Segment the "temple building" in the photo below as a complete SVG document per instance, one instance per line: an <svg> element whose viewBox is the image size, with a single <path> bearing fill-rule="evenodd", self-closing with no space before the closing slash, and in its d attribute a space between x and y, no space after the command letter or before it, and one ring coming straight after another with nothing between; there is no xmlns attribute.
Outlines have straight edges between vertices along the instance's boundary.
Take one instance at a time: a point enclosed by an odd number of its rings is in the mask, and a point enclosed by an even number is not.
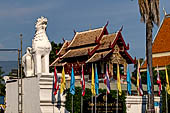
<svg viewBox="0 0 170 113"><path fill-rule="evenodd" d="M75 32L75 34L72 40L70 41L64 41L63 45L59 52L57 54L57 59L49 66L57 66L58 72L61 72L62 67L64 64L65 72L65 73L70 75L71 73L71 68L73 64L75 76L77 75L81 75L81 68L83 64L84 66L84 72L86 76L86 78L91 79L91 78L92 77L87 75L91 75L91 71L92 63L97 64L99 79L104 77L104 75L106 71L106 64L108 64L109 68L109 76L111 77L115 77L116 79L116 72L117 64L119 64L122 70L121 77L122 78L126 79L126 69L128 64L132 64L136 62L135 61L130 55L128 52L129 48L129 44L126 44L121 33L122 29L122 27L118 32L109 34L107 28L108 22L106 25L100 28L85 31L79 32Z"/></svg>
<svg viewBox="0 0 170 113"><path fill-rule="evenodd" d="M159 70L164 70L165 68L165 66L170 65L170 15L168 14L167 16L166 14L159 29L156 35L155 39L153 43L152 50L152 66L156 68L158 65ZM141 68L141 71L146 71L147 65L146 58Z"/></svg>

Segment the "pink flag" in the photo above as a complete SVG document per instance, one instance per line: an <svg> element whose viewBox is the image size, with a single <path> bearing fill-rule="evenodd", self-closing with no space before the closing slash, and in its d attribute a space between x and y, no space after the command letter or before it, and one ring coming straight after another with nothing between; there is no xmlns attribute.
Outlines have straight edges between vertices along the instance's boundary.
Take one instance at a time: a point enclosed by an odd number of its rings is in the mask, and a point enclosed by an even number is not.
<svg viewBox="0 0 170 113"><path fill-rule="evenodd" d="M162 88L160 77L158 67L157 65L157 83L159 87L159 93L158 91L159 96L160 96Z"/></svg>
<svg viewBox="0 0 170 113"><path fill-rule="evenodd" d="M54 86L54 93L53 91L54 95L56 95L59 88L59 85L57 81L58 80L57 77L56 67L54 67L54 75L55 79Z"/></svg>
<svg viewBox="0 0 170 113"><path fill-rule="evenodd" d="M107 87L107 94L111 93L110 92L110 85L109 74L107 64L106 67L106 72L104 80L104 83Z"/></svg>
<svg viewBox="0 0 170 113"><path fill-rule="evenodd" d="M86 95L85 94L85 84L84 73L83 64L82 66L82 74L80 83L82 87L82 96Z"/></svg>

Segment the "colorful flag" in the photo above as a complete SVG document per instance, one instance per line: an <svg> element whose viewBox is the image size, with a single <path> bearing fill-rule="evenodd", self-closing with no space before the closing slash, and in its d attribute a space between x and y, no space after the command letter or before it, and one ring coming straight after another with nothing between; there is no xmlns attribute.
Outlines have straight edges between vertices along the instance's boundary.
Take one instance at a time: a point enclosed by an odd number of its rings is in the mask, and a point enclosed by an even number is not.
<svg viewBox="0 0 170 113"><path fill-rule="evenodd" d="M166 90L169 95L170 93L169 81L168 74L167 67L165 67L166 77Z"/></svg>
<svg viewBox="0 0 170 113"><path fill-rule="evenodd" d="M55 80L54 85L54 92L53 90L54 95L56 95L59 88L59 85L58 80L56 67L54 67L54 76Z"/></svg>
<svg viewBox="0 0 170 113"><path fill-rule="evenodd" d="M61 82L60 93L64 93L62 92L64 91L66 87L65 76L64 65L63 67L62 73Z"/></svg>
<svg viewBox="0 0 170 113"><path fill-rule="evenodd" d="M109 73L108 68L106 63L106 72L104 82L106 84L107 88L107 94L111 93L110 92L110 86Z"/></svg>
<svg viewBox="0 0 170 113"><path fill-rule="evenodd" d="M149 70L147 67L147 90L148 94L151 94L151 83Z"/></svg>
<svg viewBox="0 0 170 113"><path fill-rule="evenodd" d="M122 93L121 87L120 76L119 64L117 64L117 86L119 93L120 96Z"/></svg>
<svg viewBox="0 0 170 113"><path fill-rule="evenodd" d="M71 79L70 84L70 92L73 96L75 93L75 80L73 67L72 65Z"/></svg>
<svg viewBox="0 0 170 113"><path fill-rule="evenodd" d="M137 85L138 95L142 96L143 95L143 91L141 79L140 70L140 63L138 59L138 61L137 74Z"/></svg>
<svg viewBox="0 0 170 113"><path fill-rule="evenodd" d="M160 77L159 72L158 65L157 68L157 82L159 89L158 95L160 96L162 88Z"/></svg>
<svg viewBox="0 0 170 113"><path fill-rule="evenodd" d="M95 91L97 96L99 93L98 91L99 87L98 72L97 71L97 65L95 65Z"/></svg>
<svg viewBox="0 0 170 113"><path fill-rule="evenodd" d="M85 94L85 84L84 73L83 64L82 66L82 74L80 83L82 87L82 96L86 95Z"/></svg>
<svg viewBox="0 0 170 113"><path fill-rule="evenodd" d="M127 89L129 94L131 95L131 78L129 68L127 66Z"/></svg>
<svg viewBox="0 0 170 113"><path fill-rule="evenodd" d="M51 98L52 96L52 104L54 104L56 100L54 93L55 91L54 87L55 85L54 86L55 82L55 76L54 74L53 79L52 91L51 95L52 93Z"/></svg>
<svg viewBox="0 0 170 113"><path fill-rule="evenodd" d="M96 92L95 94L95 89L94 76L94 72L93 63L92 65L92 72L91 85L91 91L94 96L95 96Z"/></svg>

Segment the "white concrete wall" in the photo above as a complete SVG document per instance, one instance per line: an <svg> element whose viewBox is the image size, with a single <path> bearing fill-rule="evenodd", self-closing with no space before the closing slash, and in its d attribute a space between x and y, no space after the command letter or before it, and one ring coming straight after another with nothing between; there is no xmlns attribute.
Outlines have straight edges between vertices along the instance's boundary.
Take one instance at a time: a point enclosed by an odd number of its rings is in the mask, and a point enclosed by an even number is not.
<svg viewBox="0 0 170 113"><path fill-rule="evenodd" d="M147 96L127 96L126 101L126 109L127 113L145 113L147 108ZM160 113L160 107L159 106L155 106L155 113ZM160 97L156 97L155 96L154 101L160 103Z"/></svg>
<svg viewBox="0 0 170 113"><path fill-rule="evenodd" d="M18 113L18 86L17 82L13 80L13 81L6 83L6 113Z"/></svg>
<svg viewBox="0 0 170 113"><path fill-rule="evenodd" d="M24 78L23 87L23 103L24 103L23 105L24 113L41 113L40 106L39 108L40 104L40 100L39 93L40 95L39 91L40 93L39 82L39 78L37 77L33 77L31 78Z"/></svg>
<svg viewBox="0 0 170 113"><path fill-rule="evenodd" d="M34 77L30 78L24 78L23 81L23 109L24 113L41 113L40 106L39 108L40 104L39 89L39 79L37 77ZM16 78L15 82L13 79L13 82L7 82L6 85L6 102L7 106L6 109L6 113L18 113L18 82Z"/></svg>

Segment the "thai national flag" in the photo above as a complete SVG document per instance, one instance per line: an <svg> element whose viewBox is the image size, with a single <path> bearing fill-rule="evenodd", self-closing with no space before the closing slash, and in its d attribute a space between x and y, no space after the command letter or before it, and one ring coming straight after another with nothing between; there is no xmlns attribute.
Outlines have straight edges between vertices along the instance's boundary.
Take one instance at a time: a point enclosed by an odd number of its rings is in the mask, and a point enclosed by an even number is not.
<svg viewBox="0 0 170 113"><path fill-rule="evenodd" d="M110 92L110 87L109 74L107 64L106 67L106 74L105 75L104 82L107 86L107 94L111 93Z"/></svg>
<svg viewBox="0 0 170 113"><path fill-rule="evenodd" d="M53 91L54 95L56 95L59 88L59 86L57 74L56 67L54 67L54 76L55 80L54 85L54 93Z"/></svg>
<svg viewBox="0 0 170 113"><path fill-rule="evenodd" d="M159 93L158 91L159 96L160 96L162 88L160 77L158 67L157 65L157 83L159 87Z"/></svg>
<svg viewBox="0 0 170 113"><path fill-rule="evenodd" d="M82 74L80 83L82 87L82 96L86 95L85 94L85 84L84 73L83 64L82 66Z"/></svg>
<svg viewBox="0 0 170 113"><path fill-rule="evenodd" d="M141 74L139 77L139 95L142 96L143 94L143 90L141 78Z"/></svg>
<svg viewBox="0 0 170 113"><path fill-rule="evenodd" d="M142 96L143 95L143 91L141 78L140 71L140 61L138 59L138 63L137 74L137 89L140 96Z"/></svg>

